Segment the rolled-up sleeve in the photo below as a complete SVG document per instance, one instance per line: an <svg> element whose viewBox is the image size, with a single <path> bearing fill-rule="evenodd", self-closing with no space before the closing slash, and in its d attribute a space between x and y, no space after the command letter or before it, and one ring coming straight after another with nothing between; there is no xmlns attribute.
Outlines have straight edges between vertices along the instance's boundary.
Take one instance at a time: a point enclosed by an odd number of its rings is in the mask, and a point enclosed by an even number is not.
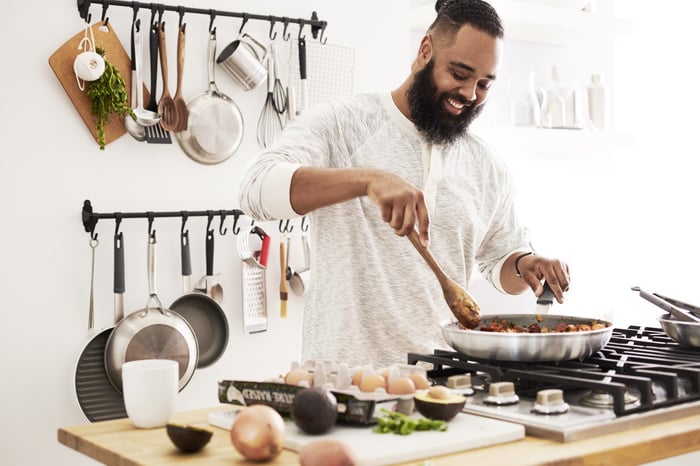
<svg viewBox="0 0 700 466"><path fill-rule="evenodd" d="M302 165L285 161L276 161L271 158L264 162L254 164L247 169L242 179L239 200L242 210L256 220L261 221L298 217L298 215L291 206L290 197L291 182L294 172Z"/></svg>

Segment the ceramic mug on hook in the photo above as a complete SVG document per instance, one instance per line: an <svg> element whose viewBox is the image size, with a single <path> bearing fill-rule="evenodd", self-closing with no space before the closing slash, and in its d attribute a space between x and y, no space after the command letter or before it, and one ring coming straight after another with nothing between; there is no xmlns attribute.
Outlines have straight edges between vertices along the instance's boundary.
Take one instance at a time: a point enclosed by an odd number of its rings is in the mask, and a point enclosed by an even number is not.
<svg viewBox="0 0 700 466"><path fill-rule="evenodd" d="M262 43L247 33L243 33L235 40L226 46L217 59L216 62L222 66L245 90L249 90L253 89L265 81L267 77L267 70L263 63L267 56L267 49ZM256 51L256 46L260 49Z"/></svg>

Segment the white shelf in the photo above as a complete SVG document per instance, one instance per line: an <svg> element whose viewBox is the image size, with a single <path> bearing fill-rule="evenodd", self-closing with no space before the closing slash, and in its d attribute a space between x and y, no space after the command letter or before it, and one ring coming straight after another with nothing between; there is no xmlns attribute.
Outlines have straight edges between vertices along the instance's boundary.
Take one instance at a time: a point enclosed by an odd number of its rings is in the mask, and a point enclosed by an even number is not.
<svg viewBox="0 0 700 466"><path fill-rule="evenodd" d="M589 38L628 33L632 28L631 23L625 20L606 15L568 9L513 0L491 0L490 2L496 9L504 22L505 32L505 38L509 40L528 41L554 45L566 46ZM435 17L434 1L414 1L411 14L412 22L412 28L425 31Z"/></svg>

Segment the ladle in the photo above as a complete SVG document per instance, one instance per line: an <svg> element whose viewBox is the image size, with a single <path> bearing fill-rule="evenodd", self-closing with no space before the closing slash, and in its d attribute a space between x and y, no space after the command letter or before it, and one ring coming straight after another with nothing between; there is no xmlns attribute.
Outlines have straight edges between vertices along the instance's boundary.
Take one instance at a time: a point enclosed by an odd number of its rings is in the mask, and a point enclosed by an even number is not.
<svg viewBox="0 0 700 466"><path fill-rule="evenodd" d="M641 297L652 303L671 314L678 319L683 321L690 322L700 323L700 317L684 309L697 309L696 307L679 301L670 299L657 294L648 293L637 286L630 288L634 291L638 291L640 296Z"/></svg>
<svg viewBox="0 0 700 466"><path fill-rule="evenodd" d="M460 324L467 328L472 329L478 326L480 322L479 310L479 306L467 290L446 275L428 248L421 243L417 230L413 230L408 234L408 238L415 248L423 258L436 276L442 289L444 298L450 309Z"/></svg>
<svg viewBox="0 0 700 466"><path fill-rule="evenodd" d="M136 87L138 82L136 73L135 46L135 41L134 36L136 27L140 26L140 20L136 20L132 25L131 32L131 97L132 109L135 113L138 103L138 99ZM145 130L131 115L127 114L124 118L124 124L127 131L136 141L145 141L146 137Z"/></svg>
<svg viewBox="0 0 700 466"><path fill-rule="evenodd" d="M157 113L147 110L143 106L144 99L143 96L143 84L141 70L143 55L143 47L142 36L140 28L137 23L134 34L135 50L135 62L136 86L135 86L137 95L136 102L136 108L133 110L136 116L136 122L142 126L152 126L158 123L160 119Z"/></svg>

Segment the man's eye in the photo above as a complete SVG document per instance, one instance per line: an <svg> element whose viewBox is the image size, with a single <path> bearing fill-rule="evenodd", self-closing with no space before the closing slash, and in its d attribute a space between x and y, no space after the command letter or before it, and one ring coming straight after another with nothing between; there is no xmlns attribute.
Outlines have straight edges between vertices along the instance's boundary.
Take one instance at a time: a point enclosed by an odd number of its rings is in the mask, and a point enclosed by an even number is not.
<svg viewBox="0 0 700 466"><path fill-rule="evenodd" d="M485 90L489 90L492 85L493 81L478 81L477 85L482 89Z"/></svg>
<svg viewBox="0 0 700 466"><path fill-rule="evenodd" d="M457 80L464 80L469 79L469 76L466 76L459 73L455 71L452 72L453 77Z"/></svg>

